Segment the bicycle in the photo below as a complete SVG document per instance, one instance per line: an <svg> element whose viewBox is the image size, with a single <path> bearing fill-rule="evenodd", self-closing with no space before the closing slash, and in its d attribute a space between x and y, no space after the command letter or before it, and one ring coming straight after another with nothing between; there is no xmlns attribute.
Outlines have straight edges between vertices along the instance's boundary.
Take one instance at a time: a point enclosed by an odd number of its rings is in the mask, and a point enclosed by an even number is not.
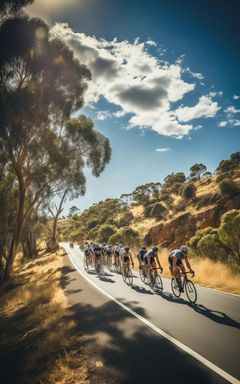
<svg viewBox="0 0 240 384"><path fill-rule="evenodd" d="M161 276L157 273L157 270L161 268L151 268L149 271L149 272L146 277L147 277L147 282L153 290L158 292L161 293L163 289L163 284ZM154 275L153 273L154 270Z"/></svg>
<svg viewBox="0 0 240 384"><path fill-rule="evenodd" d="M124 282L128 285L132 285L133 283L133 275L131 270L129 266L129 263L124 270L124 268L122 268L122 277Z"/></svg>
<svg viewBox="0 0 240 384"><path fill-rule="evenodd" d="M187 278L187 274L191 273L193 278L194 277L194 273L192 273L189 271L184 273L180 273L175 277L177 278L172 278L171 283L171 285L172 291L175 297L179 298L184 291L185 291L188 299L192 304L195 304L197 300L197 292L195 286L193 282Z"/></svg>
<svg viewBox="0 0 240 384"><path fill-rule="evenodd" d="M95 270L98 277L101 277L103 275L104 269L102 258L97 258L95 262Z"/></svg>
<svg viewBox="0 0 240 384"><path fill-rule="evenodd" d="M146 266L143 264L139 266L139 273L141 281L145 283L147 277L146 270Z"/></svg>

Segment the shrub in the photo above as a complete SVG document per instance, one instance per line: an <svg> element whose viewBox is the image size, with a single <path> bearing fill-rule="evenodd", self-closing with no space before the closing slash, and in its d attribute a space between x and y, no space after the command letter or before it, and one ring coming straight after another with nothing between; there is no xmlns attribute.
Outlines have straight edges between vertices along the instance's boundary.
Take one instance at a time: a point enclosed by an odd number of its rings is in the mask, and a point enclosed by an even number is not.
<svg viewBox="0 0 240 384"><path fill-rule="evenodd" d="M101 221L97 218L93 218L89 220L86 224L87 228L90 229L91 229L97 226L98 225L100 225Z"/></svg>
<svg viewBox="0 0 240 384"><path fill-rule="evenodd" d="M196 196L196 187L193 183L189 183L189 184L183 186L182 190L181 188L181 193L182 197L186 200L194 199Z"/></svg>
<svg viewBox="0 0 240 384"><path fill-rule="evenodd" d="M157 202L153 204L150 212L150 216L153 217L160 219L162 219L166 213L167 211L167 209L161 204Z"/></svg>
<svg viewBox="0 0 240 384"><path fill-rule="evenodd" d="M126 211L128 212L125 212L121 218L120 218L118 222L118 226L121 227L129 226L134 218L134 216L131 211Z"/></svg>
<svg viewBox="0 0 240 384"><path fill-rule="evenodd" d="M235 197L239 195L240 193L240 189L239 187L233 180L229 179L223 179L219 184L219 188L221 193L224 195L231 197Z"/></svg>
<svg viewBox="0 0 240 384"><path fill-rule="evenodd" d="M100 225L97 225L97 226L91 229L87 234L87 238L90 240L96 241L98 238L98 231L100 227Z"/></svg>
<svg viewBox="0 0 240 384"><path fill-rule="evenodd" d="M122 233L118 232L116 233L111 236L110 235L109 241L108 239L109 244L114 245L118 242L121 243L123 243L123 239L121 234Z"/></svg>
<svg viewBox="0 0 240 384"><path fill-rule="evenodd" d="M138 231L135 230L130 227L125 227L120 231L122 239L124 243L130 246L134 246L139 244L140 240Z"/></svg>
<svg viewBox="0 0 240 384"><path fill-rule="evenodd" d="M98 240L101 242L108 242L109 238L115 233L116 233L116 229L112 226L107 224L101 225L98 231Z"/></svg>
<svg viewBox="0 0 240 384"><path fill-rule="evenodd" d="M185 210L186 206L186 203L183 199L181 200L175 205L174 204L173 211L175 213L180 212Z"/></svg>
<svg viewBox="0 0 240 384"><path fill-rule="evenodd" d="M224 214L221 218L221 223L218 231L219 235L219 237L222 242L229 250L229 254L233 263L240 265L240 210L231 210Z"/></svg>

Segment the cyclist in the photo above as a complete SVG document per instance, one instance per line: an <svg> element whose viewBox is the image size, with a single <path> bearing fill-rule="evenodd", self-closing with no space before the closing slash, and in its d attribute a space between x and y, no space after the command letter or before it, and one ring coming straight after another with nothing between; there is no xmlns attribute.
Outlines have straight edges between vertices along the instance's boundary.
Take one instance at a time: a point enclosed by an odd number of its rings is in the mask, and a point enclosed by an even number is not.
<svg viewBox="0 0 240 384"><path fill-rule="evenodd" d="M194 273L194 272L191 267L190 263L187 256L188 252L188 248L186 245L182 245L179 249L175 249L175 250L171 252L168 258L169 268L172 275L176 278L179 272L185 273L185 267L183 263L184 259L189 270L193 275Z"/></svg>
<svg viewBox="0 0 240 384"><path fill-rule="evenodd" d="M99 244L94 244L92 250L93 248L94 262L95 268L96 266L96 264L97 260L101 260L103 255L102 249Z"/></svg>
<svg viewBox="0 0 240 384"><path fill-rule="evenodd" d="M154 246L153 246L151 250L146 253L145 252L144 259L146 266L146 273L149 274L150 270L154 268L156 268L156 260L159 267L162 274L163 269L160 262L158 255L158 247Z"/></svg>
<svg viewBox="0 0 240 384"><path fill-rule="evenodd" d="M141 268L144 262L144 256L147 252L147 250L146 246L142 246L139 250L137 254L137 256L139 263L139 268Z"/></svg>
<svg viewBox="0 0 240 384"><path fill-rule="evenodd" d="M110 244L105 250L106 258L107 256L106 262L108 266L111 265L112 261L112 256L113 252L112 247Z"/></svg>
<svg viewBox="0 0 240 384"><path fill-rule="evenodd" d="M132 258L132 254L131 254L129 246L124 246L126 247L123 247L120 254L121 262L123 269L123 271L126 275L126 272L127 266L128 268L131 260L131 264L133 268L134 266L133 260Z"/></svg>
<svg viewBox="0 0 240 384"><path fill-rule="evenodd" d="M115 243L117 244L114 247L114 263L115 267L119 265L119 261L120 253L121 248L119 243Z"/></svg>
<svg viewBox="0 0 240 384"><path fill-rule="evenodd" d="M89 243L88 245L87 243L86 246L84 248L84 256L86 260L86 264L89 265L93 264L92 263L92 253L90 247Z"/></svg>

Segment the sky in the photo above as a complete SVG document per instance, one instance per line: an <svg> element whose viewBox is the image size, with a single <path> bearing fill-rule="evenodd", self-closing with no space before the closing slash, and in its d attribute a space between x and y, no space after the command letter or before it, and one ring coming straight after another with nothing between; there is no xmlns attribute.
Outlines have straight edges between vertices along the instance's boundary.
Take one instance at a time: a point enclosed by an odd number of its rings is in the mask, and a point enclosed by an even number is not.
<svg viewBox="0 0 240 384"><path fill-rule="evenodd" d="M117 0L37 0L27 10L31 15L43 17L51 27L50 32L52 37L60 37L71 47L79 61L87 65L92 73L92 80L85 95L85 107L80 111L93 119L96 129L109 138L112 149L112 159L98 179L93 177L90 170L86 168L87 190L85 196L73 201L66 202L64 212L67 216L70 206L75 205L82 211L94 203L110 197L118 197L122 194L132 192L137 186L150 182L163 181L164 177L173 172L183 171L188 176L190 166L196 163L204 163L210 171L214 171L221 160L228 158L230 154L240 150L240 43L239 22L240 2L236 0L204 0L200 1L184 0L155 1Z"/></svg>

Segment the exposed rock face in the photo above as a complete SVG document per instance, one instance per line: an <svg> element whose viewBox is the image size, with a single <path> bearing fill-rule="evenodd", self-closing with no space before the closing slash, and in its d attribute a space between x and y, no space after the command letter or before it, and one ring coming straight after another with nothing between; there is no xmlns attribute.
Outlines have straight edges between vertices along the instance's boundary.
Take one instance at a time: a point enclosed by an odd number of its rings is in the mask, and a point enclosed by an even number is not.
<svg viewBox="0 0 240 384"><path fill-rule="evenodd" d="M220 223L221 217L224 213L231 209L240 209L240 196L236 197L236 198L229 200L225 198L218 201L218 205L207 210L203 212L193 215L190 213L185 213L169 222L165 224L161 223L151 228L144 240L147 245L158 244L160 243L166 246L178 247L182 244L186 243L195 233L198 229L203 229L210 226L213 227L218 227Z"/></svg>

